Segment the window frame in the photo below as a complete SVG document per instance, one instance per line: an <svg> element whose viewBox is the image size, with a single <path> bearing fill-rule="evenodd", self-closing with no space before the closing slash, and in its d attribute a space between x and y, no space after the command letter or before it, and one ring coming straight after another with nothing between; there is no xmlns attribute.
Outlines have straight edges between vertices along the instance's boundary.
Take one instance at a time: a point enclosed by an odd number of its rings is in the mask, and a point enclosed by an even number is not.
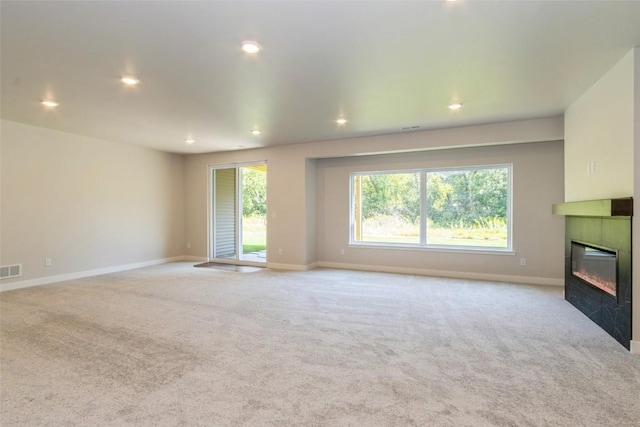
<svg viewBox="0 0 640 427"><path fill-rule="evenodd" d="M494 164L416 168L369 171L355 171L349 173L349 246L358 247L421 250L434 250L446 252L489 253L513 253L513 211L512 207L513 199L513 163ZM506 219L507 223L507 247L431 244L427 243L427 220L428 216L427 195L427 174L435 172L468 171L482 170L487 169L506 169L507 175ZM356 220L355 197L355 177L360 176L398 174L408 174L410 173L418 173L420 178L420 202L419 243L372 242L355 240L355 224Z"/></svg>

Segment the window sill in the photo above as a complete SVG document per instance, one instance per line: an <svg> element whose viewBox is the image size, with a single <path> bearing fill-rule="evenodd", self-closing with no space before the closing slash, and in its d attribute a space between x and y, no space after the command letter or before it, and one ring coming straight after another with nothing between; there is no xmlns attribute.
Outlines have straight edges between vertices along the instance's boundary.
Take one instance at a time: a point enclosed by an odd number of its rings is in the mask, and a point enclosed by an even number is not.
<svg viewBox="0 0 640 427"><path fill-rule="evenodd" d="M497 248L481 247L477 248L460 246L419 246L415 245L375 243L369 242L364 243L352 242L347 245L351 248L372 249L395 250L402 250L445 253L468 254L493 255L503 255L512 256L516 255L516 252L508 248Z"/></svg>

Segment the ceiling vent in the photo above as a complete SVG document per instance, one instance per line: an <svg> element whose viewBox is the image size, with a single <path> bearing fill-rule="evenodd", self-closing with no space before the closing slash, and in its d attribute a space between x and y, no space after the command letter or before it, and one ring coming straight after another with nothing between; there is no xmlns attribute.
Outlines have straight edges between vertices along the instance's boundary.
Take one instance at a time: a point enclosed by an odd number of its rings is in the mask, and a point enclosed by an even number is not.
<svg viewBox="0 0 640 427"><path fill-rule="evenodd" d="M422 127L417 125L415 126L402 127L401 130L405 131L416 130L420 129Z"/></svg>
<svg viewBox="0 0 640 427"><path fill-rule="evenodd" d="M22 265L20 264L15 264L17 265L1 266L0 269L0 279L4 279L9 278L18 277L22 275Z"/></svg>

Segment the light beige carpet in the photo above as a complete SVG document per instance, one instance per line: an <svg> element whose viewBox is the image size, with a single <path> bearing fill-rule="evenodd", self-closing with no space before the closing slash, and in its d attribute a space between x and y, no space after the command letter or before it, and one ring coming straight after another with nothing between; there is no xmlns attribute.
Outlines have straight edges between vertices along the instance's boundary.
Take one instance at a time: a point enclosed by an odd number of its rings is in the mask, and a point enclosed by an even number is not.
<svg viewBox="0 0 640 427"><path fill-rule="evenodd" d="M214 426L237 425L264 426L640 426L640 357L632 355L562 298L561 289L387 274L331 270L303 272L264 271L248 274L198 268L184 262L1 293L1 426Z"/></svg>

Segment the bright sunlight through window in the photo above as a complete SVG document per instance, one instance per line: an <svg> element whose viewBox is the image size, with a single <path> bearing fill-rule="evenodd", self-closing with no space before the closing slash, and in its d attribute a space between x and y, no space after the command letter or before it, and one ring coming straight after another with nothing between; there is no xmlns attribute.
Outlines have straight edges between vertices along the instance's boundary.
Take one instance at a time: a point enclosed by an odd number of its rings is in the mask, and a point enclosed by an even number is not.
<svg viewBox="0 0 640 427"><path fill-rule="evenodd" d="M401 245L456 248L505 250L511 247L510 225L511 165L489 166L449 169L430 169L405 171L352 173L351 178L351 242L381 245Z"/></svg>

